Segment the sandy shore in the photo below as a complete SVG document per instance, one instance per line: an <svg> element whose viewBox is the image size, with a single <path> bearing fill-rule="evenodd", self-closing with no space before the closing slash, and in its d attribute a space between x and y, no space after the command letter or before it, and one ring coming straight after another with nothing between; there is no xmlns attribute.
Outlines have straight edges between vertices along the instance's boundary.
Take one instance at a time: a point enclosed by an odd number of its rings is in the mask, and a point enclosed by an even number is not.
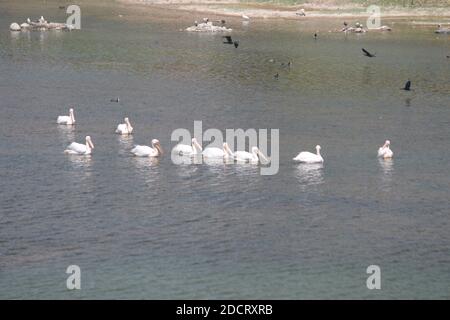
<svg viewBox="0 0 450 320"><path fill-rule="evenodd" d="M354 4L340 5L318 4L292 5L284 5L269 3L242 3L237 0L202 0L198 1L188 0L116 0L119 2L129 4L143 5L187 11L198 13L207 13L216 15L233 16L241 16L244 14L251 18L269 18L302 19L324 17L336 18L339 17L369 17L366 6ZM381 7L381 13L382 17L425 17L429 16L438 17L450 17L450 7L428 7L416 8L394 7ZM300 9L304 9L306 13L306 17L295 15Z"/></svg>

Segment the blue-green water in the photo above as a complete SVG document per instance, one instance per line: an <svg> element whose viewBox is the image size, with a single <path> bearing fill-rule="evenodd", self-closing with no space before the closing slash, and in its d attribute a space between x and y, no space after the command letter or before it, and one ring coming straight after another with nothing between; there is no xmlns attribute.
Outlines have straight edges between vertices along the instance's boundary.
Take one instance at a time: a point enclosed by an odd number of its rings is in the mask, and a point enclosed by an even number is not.
<svg viewBox="0 0 450 320"><path fill-rule="evenodd" d="M299 21L261 20L245 25L238 19L227 18L233 37L240 40L239 48L223 45L220 35L189 34L180 30L204 16L82 3L82 31L10 33L9 24L43 16L64 22L66 14L57 8L61 2L0 1L0 299L45 298L231 299L236 298L311 299L332 298L450 298L450 228L449 224L450 120L450 36L434 36L432 27L411 27L408 19L385 21L394 27L394 32L347 35L327 31L341 27L340 20L313 20ZM203 128L278 128L280 132L280 170L276 176L260 176L258 165L174 165L167 154L156 162L133 158L129 151L134 144L148 144L151 138L158 138L167 151L175 144L169 138L175 128L193 129L194 120L203 120ZM69 141L81 141L89 133L96 147L91 158L68 157L62 153ZM290 160L301 150L311 150L320 143L325 161L324 167L297 165ZM65 268L72 264L81 266L81 291L67 291ZM366 267L373 264L381 266L382 290L366 289ZM135 134L129 140L114 135L114 127L127 114L133 123ZM56 116L67 113L68 106L74 106L78 125L72 130L56 126ZM376 157L377 147L389 138L396 158L391 162L379 162ZM362 57L361 46L377 53L376 59ZM414 92L399 90L408 78L412 80ZM290 70L279 68L279 62L294 61ZM121 103L109 103L119 95ZM319 29L318 41L311 36Z"/></svg>

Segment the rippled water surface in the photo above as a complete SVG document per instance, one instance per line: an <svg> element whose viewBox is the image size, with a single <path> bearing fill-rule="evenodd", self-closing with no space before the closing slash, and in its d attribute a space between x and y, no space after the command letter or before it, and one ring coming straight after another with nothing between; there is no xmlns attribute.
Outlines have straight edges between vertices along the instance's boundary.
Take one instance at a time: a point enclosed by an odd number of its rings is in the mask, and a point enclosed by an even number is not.
<svg viewBox="0 0 450 320"><path fill-rule="evenodd" d="M280 298L450 298L450 272L449 179L450 165L450 81L450 37L433 35L433 27L407 24L411 19L384 20L395 28L393 32L355 35L327 32L341 26L342 20L283 21L279 20L252 21L246 25L238 19L227 19L240 48L223 45L220 35L190 34L180 31L202 15L180 14L82 2L82 30L73 32L35 32L9 33L8 24L43 15L62 22L66 16L55 1L0 1L0 298L156 298ZM168 154L157 161L133 158L129 152L134 144L149 144L151 138L158 138L166 151L175 144L169 138L176 127L193 131L194 120L203 120L203 128L278 128L280 132L280 167L277 176L262 176L257 165L172 163ZM91 135L96 148L92 157L69 157L62 153L69 141L83 141L86 135ZM322 166L297 165L290 160L301 150L312 150L319 143L326 163ZM72 263L82 267L82 291L67 291L65 270ZM373 263L382 269L382 291L366 289L366 268ZM125 116L129 116L136 130L132 138L114 136L115 125ZM78 124L72 129L55 125L56 115L67 114L68 106L74 106ZM394 161L380 162L376 157L377 147L388 137L395 155ZM378 54L374 59L362 57L361 46ZM415 91L406 92L399 90L409 78ZM290 70L281 69L280 62L294 61ZM311 35L318 29L320 37L315 41ZM120 96L120 103L111 103L109 99Z"/></svg>

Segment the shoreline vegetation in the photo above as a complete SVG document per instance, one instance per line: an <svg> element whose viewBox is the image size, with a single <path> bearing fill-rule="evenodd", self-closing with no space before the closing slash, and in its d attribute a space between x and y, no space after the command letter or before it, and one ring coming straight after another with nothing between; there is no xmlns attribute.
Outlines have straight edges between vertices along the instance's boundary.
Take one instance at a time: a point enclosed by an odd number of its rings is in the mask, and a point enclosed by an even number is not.
<svg viewBox="0 0 450 320"><path fill-rule="evenodd" d="M377 5L381 7L381 17L435 17L450 18L450 0L308 0L301 0L297 1L289 0L272 1L252 0L254 1L238 0L115 0L123 4L136 5L143 5L176 10L198 13L240 17L244 14L250 18L272 18L295 19L304 19L309 17L322 18L357 17L369 17L370 15L366 9L371 5ZM296 14L302 9L305 10L306 16L300 16Z"/></svg>

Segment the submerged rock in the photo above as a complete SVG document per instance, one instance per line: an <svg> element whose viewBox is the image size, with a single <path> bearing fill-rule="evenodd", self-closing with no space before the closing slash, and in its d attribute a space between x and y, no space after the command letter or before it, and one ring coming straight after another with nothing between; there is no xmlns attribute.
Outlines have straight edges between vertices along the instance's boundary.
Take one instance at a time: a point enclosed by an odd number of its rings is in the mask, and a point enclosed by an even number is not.
<svg viewBox="0 0 450 320"><path fill-rule="evenodd" d="M346 27L341 30L343 32L363 33L367 32L368 31L364 28L360 27Z"/></svg>
<svg viewBox="0 0 450 320"><path fill-rule="evenodd" d="M227 28L224 26L215 26L211 23L213 22L206 22L204 23L200 23L190 27L186 28L186 31L195 32L228 32L233 30L231 28Z"/></svg>
<svg viewBox="0 0 450 320"><path fill-rule="evenodd" d="M29 30L39 30L43 31L50 30L72 30L75 28L71 25L68 25L64 23L49 22L46 20L41 16L40 20L35 21L31 21L28 17L27 22L25 22L20 25L16 23L12 23L10 26L10 30L14 31Z"/></svg>
<svg viewBox="0 0 450 320"><path fill-rule="evenodd" d="M392 30L391 27L384 25L378 28L371 28L368 30L383 31L390 31Z"/></svg>
<svg viewBox="0 0 450 320"><path fill-rule="evenodd" d="M450 28L440 28L436 30L435 33L442 34L450 34Z"/></svg>

